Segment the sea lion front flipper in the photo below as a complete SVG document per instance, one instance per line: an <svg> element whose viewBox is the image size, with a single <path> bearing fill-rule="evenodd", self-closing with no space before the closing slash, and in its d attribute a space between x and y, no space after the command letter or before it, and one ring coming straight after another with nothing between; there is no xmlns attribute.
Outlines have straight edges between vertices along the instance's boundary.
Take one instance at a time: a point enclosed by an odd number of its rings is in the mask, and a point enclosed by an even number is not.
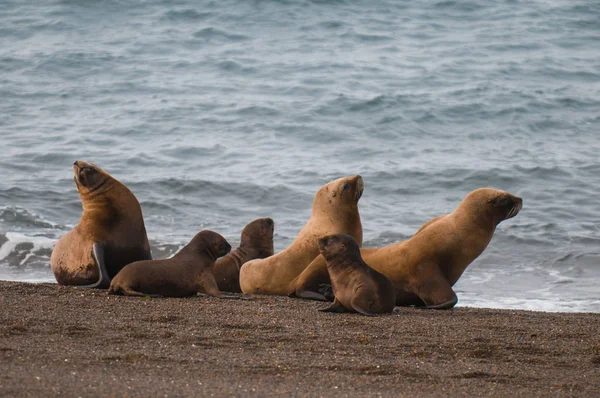
<svg viewBox="0 0 600 398"><path fill-rule="evenodd" d="M97 282L93 284L85 285L80 285L80 287L87 288L92 288L105 289L109 288L111 280L106 269L104 251L104 245L101 243L95 242L92 247L92 257L95 261L99 271L99 278Z"/></svg>
<svg viewBox="0 0 600 398"><path fill-rule="evenodd" d="M458 301L458 298L450 285L444 276L438 271L431 270L425 274L419 275L417 283L412 284L414 287L414 291L425 304L426 306L421 308L432 309L449 309L454 307ZM431 266L424 267L424 269L431 269Z"/></svg>
<svg viewBox="0 0 600 398"><path fill-rule="evenodd" d="M334 296L331 290L323 289L323 285L330 286L330 279L325 260L323 256L317 256L306 268L306 269L297 276L288 286L288 297L296 297L304 299L322 301L334 301Z"/></svg>
<svg viewBox="0 0 600 398"><path fill-rule="evenodd" d="M327 300L328 301L333 301L335 298L332 287L330 283L323 283L318 285L318 289L317 291L318 293L323 295Z"/></svg>
<svg viewBox="0 0 600 398"><path fill-rule="evenodd" d="M327 307L319 308L318 311L325 312L330 312L341 313L345 311L344 308L340 302L336 298L333 303L329 306Z"/></svg>
<svg viewBox="0 0 600 398"><path fill-rule="evenodd" d="M197 283L197 290L202 293L208 294L208 295L216 297L220 297L221 293L217 285L216 281L212 272L207 270L202 272Z"/></svg>
<svg viewBox="0 0 600 398"><path fill-rule="evenodd" d="M121 292L122 294L128 296L143 297L147 297L158 298L162 295L150 294L139 292L129 288L121 288Z"/></svg>

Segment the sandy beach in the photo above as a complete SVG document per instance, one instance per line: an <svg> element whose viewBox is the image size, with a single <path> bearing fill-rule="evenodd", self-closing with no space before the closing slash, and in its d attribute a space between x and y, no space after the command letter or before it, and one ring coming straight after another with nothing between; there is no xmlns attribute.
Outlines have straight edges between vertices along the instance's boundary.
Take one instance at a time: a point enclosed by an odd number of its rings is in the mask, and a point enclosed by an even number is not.
<svg viewBox="0 0 600 398"><path fill-rule="evenodd" d="M600 313L557 313L461 308L445 311L399 309L398 313L370 318L353 314L320 313L316 310L324 303L278 297L256 296L243 300L197 297L182 299L131 298L106 295L104 291L45 284L0 282L0 396L361 396L600 396Z"/></svg>

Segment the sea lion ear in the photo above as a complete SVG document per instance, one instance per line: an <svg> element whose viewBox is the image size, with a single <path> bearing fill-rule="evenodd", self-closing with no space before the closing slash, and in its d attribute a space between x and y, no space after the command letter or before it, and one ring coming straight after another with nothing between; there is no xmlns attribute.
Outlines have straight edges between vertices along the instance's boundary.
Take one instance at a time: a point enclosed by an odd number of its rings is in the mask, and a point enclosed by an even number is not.
<svg viewBox="0 0 600 398"><path fill-rule="evenodd" d="M508 196L504 195L503 195L496 198L492 201L494 207L505 207L512 206L513 202L512 201Z"/></svg>

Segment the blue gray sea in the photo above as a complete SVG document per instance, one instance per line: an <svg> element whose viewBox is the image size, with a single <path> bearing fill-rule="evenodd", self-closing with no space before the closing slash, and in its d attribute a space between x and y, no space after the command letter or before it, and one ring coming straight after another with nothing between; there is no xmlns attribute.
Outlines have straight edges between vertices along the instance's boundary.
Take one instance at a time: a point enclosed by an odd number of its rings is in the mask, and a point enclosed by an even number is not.
<svg viewBox="0 0 600 398"><path fill-rule="evenodd" d="M310 216L313 195L321 185L337 177L359 174L365 178L365 192L359 203L366 247L387 245L410 237L425 221L453 210L467 193L479 187L494 187L524 197L524 208L516 218L501 223L485 253L472 263L455 287L461 306L600 313L600 3L596 0L327 1L55 0L1 0L0 11L0 280L54 281L48 262L54 242L77 224L82 208L73 182L72 163L77 159L92 161L126 184L140 200L155 259L172 255L199 230L212 229L224 235L236 247L242 227L255 218L271 216L276 221L275 250L286 248Z"/></svg>

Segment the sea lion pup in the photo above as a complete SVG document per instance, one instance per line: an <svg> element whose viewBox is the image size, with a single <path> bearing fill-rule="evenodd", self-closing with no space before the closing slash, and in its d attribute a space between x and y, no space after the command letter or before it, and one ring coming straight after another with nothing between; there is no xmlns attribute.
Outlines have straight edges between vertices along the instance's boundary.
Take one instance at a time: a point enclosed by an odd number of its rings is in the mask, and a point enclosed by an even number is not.
<svg viewBox="0 0 600 398"><path fill-rule="evenodd" d="M344 234L338 234L320 238L319 243L320 252L325 259L335 299L330 306L319 309L319 311L330 312L356 312L370 316L380 313L392 312L395 306L396 296L393 284L387 277L369 267L361 257L360 248L353 238Z"/></svg>
<svg viewBox="0 0 600 398"><path fill-rule="evenodd" d="M362 227L357 205L364 188L364 183L362 177L358 176L340 178L321 187L315 196L313 204L311 217L288 248L277 254L264 259L257 259L249 261L242 266L240 272L240 288L243 293L253 293L277 295L286 295L289 284L319 253L318 239L324 236L339 233L345 233L353 237L362 245Z"/></svg>
<svg viewBox="0 0 600 398"><path fill-rule="evenodd" d="M83 210L81 218L75 228L60 238L56 244L51 255L51 269L58 283L64 285L83 285L87 287L108 288L111 279L126 265L134 261L152 259L140 205L133 193L124 185L96 165L79 160L73 166L75 183L81 199Z"/></svg>
<svg viewBox="0 0 600 398"><path fill-rule="evenodd" d="M380 248L362 248L361 253L363 258L372 268L385 275L393 282L396 290L396 306L415 306L438 309L452 308L458 300L452 287L458 280L469 264L481 254L490 242L496 227L502 221L516 216L522 207L522 199L503 191L487 188L480 188L468 194L453 213L437 217L426 223L408 240ZM312 297L323 299L325 297L316 293L319 284L329 282L323 271L327 269L324 258L320 255L307 269L294 280L290 286L290 291L301 297L310 297L305 291L312 293Z"/></svg>
<svg viewBox="0 0 600 398"><path fill-rule="evenodd" d="M218 259L215 264L214 270L214 274L219 290L228 292L241 293L239 281L240 268L245 262L255 259L261 259L274 255L273 239L274 223L271 218L262 218L253 221L244 227L241 234L240 246L223 257Z"/></svg>
<svg viewBox="0 0 600 398"><path fill-rule="evenodd" d="M225 255L230 251L231 247L223 237L215 232L204 230L195 235L190 242L171 258L160 260L138 261L125 266L115 277L111 283L107 294L120 294L132 296L154 296L177 297L189 296L200 292L219 297L221 294L215 281L212 269L217 258Z"/></svg>

